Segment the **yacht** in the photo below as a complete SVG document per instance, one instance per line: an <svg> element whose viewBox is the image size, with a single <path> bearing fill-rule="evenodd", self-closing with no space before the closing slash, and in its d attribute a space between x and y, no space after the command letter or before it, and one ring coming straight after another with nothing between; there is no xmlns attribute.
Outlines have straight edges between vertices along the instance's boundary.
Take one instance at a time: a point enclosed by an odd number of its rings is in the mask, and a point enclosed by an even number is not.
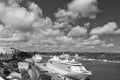
<svg viewBox="0 0 120 80"><path fill-rule="evenodd" d="M86 68L81 64L83 63L79 63L74 60L75 59L71 60L61 60L57 57L55 55L55 57L49 60L48 59L47 66L47 67L53 70L59 74L65 76L66 76L73 79L84 80L90 76L91 75L92 75L91 71L86 70Z"/></svg>

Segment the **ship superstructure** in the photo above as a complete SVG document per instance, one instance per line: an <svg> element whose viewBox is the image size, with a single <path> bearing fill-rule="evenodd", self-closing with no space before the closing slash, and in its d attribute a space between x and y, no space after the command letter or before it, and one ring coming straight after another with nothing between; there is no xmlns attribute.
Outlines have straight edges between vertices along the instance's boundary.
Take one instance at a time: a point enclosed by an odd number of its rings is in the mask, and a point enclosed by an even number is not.
<svg viewBox="0 0 120 80"><path fill-rule="evenodd" d="M51 59L47 62L47 67L51 68L52 69L61 75L62 75L72 78L76 79L83 80L90 76L91 75L93 74L89 71L87 70L86 69L82 64L83 63L79 63L75 61L73 60L75 59L71 60L61 60L57 57L55 57Z"/></svg>

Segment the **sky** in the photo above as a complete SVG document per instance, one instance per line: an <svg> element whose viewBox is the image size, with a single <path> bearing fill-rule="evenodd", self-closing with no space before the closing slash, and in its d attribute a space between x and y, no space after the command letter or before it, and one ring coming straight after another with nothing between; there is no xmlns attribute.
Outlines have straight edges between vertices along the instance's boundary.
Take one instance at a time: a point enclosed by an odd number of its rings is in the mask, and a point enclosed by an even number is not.
<svg viewBox="0 0 120 80"><path fill-rule="evenodd" d="M21 50L28 51L39 51L44 52L63 51L84 52L120 52L120 9L119 11L120 4L119 6L120 2L119 0L0 0L0 46L14 47Z"/></svg>

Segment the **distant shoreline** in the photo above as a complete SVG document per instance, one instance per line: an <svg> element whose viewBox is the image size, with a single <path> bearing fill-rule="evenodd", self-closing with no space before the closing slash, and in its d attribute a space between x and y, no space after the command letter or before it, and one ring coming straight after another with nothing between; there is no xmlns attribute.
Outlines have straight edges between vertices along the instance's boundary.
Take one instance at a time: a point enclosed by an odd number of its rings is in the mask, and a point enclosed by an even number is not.
<svg viewBox="0 0 120 80"><path fill-rule="evenodd" d="M88 58L90 59L83 58L81 59L80 57L78 58L82 60L93 61L105 62L110 63L120 63L120 61L112 61L105 59L102 60L98 59L94 59Z"/></svg>

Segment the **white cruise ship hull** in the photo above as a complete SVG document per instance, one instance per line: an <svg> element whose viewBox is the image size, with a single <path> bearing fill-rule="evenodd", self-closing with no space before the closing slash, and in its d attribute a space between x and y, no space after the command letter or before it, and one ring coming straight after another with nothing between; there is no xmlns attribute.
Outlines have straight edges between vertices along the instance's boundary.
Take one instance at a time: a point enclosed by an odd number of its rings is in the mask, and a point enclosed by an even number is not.
<svg viewBox="0 0 120 80"><path fill-rule="evenodd" d="M90 76L90 74L79 73L75 72L71 72L65 75L75 79L84 80Z"/></svg>
<svg viewBox="0 0 120 80"><path fill-rule="evenodd" d="M81 80L85 80L87 78L92 74L90 73L83 73L71 71L63 69L64 68L56 67L56 66L51 64L47 64L47 68L48 67L52 69L59 74L65 76L72 78Z"/></svg>

